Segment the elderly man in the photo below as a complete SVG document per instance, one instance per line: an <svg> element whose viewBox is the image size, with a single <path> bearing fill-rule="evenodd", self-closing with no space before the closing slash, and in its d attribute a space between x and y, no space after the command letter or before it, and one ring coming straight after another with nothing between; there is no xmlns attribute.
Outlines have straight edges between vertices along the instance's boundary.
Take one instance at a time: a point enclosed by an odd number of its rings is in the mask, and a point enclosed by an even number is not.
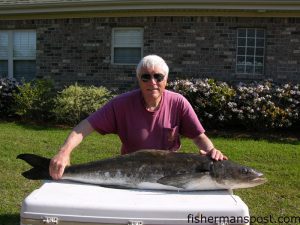
<svg viewBox="0 0 300 225"><path fill-rule="evenodd" d="M150 55L143 58L137 66L136 73L139 85L139 89L119 95L80 123L74 128L59 151L57 155L52 158L49 170L53 179L60 179L64 171L64 168L70 163L70 155L72 151L84 138L95 130L101 134L106 134L113 133L118 135L122 143L121 154L125 154L144 149L162 149L172 151L177 151L180 147L180 134L192 139L199 149L201 154L206 154L217 160L228 159L221 152L215 148L213 144L207 136L192 107L188 101L180 94L165 90L167 82L169 70L168 66L162 58L156 55Z"/></svg>

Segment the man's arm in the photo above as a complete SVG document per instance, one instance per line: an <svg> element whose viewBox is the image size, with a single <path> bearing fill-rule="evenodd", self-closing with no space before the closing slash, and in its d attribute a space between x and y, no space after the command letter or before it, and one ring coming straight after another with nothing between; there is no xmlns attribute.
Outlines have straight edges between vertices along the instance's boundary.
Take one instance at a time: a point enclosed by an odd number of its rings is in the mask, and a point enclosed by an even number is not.
<svg viewBox="0 0 300 225"><path fill-rule="evenodd" d="M85 120L81 121L71 132L61 147L59 151L51 160L49 168L49 172L51 177L55 180L60 179L62 176L64 172L65 167L70 164L70 157L71 153L75 147L77 147L85 137L94 131L94 129L88 121L86 118Z"/></svg>
<svg viewBox="0 0 300 225"><path fill-rule="evenodd" d="M215 148L213 144L209 138L203 133L200 134L200 135L193 139L194 143L196 144L199 149L201 154L206 155L210 155L212 159L219 160L226 160L228 159L227 156L223 155L221 151Z"/></svg>

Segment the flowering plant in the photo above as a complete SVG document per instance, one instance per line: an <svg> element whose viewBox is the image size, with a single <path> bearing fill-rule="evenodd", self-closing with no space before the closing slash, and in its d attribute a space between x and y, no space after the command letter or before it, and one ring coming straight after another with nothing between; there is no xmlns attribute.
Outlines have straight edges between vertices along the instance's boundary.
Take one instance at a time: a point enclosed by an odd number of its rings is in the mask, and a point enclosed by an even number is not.
<svg viewBox="0 0 300 225"><path fill-rule="evenodd" d="M241 83L231 86L224 82L220 82L210 79L193 79L189 80L177 80L170 83L169 88L174 91L178 92L185 96L191 103L200 119L204 121L205 125L213 127L236 126L251 128L286 128L299 125L300 95L300 88L299 84L277 84L271 81L267 81L247 83Z"/></svg>
<svg viewBox="0 0 300 225"><path fill-rule="evenodd" d="M13 97L13 93L17 90L20 83L18 82L13 78L0 78L0 112L1 118L3 118L11 116L12 112L11 106L13 105L13 101L14 101Z"/></svg>

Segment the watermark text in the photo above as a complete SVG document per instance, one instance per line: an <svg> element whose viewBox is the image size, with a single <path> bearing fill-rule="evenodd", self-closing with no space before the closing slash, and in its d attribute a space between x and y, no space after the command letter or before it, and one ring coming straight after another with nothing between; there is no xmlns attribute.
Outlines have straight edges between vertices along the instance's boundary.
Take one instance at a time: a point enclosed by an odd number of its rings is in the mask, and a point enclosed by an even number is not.
<svg viewBox="0 0 300 225"><path fill-rule="evenodd" d="M272 215L260 216L207 216L200 214L195 215L193 214L189 214L188 213L187 218L188 223L194 224L192 223L199 224L204 223L221 225L236 224L248 224L246 223L255 224L294 224L292 225L300 224L300 215L298 216L279 216L277 217Z"/></svg>

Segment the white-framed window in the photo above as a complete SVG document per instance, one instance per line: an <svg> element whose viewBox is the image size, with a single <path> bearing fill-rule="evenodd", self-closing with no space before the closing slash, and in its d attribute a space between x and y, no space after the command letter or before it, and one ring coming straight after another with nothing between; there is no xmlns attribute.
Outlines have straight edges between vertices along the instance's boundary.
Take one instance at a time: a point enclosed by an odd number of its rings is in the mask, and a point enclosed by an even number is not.
<svg viewBox="0 0 300 225"><path fill-rule="evenodd" d="M112 33L112 63L115 64L127 64L131 65L132 64L136 65L142 57L143 47L143 28L113 28Z"/></svg>
<svg viewBox="0 0 300 225"><path fill-rule="evenodd" d="M14 78L18 80L24 79L27 80L31 80L35 78L36 72L36 31L32 30L0 30L0 77L5 77Z"/></svg>
<svg viewBox="0 0 300 225"><path fill-rule="evenodd" d="M236 74L245 74L262 75L264 72L264 64L265 42L265 29L249 28L240 28L237 32L237 43L236 66Z"/></svg>

